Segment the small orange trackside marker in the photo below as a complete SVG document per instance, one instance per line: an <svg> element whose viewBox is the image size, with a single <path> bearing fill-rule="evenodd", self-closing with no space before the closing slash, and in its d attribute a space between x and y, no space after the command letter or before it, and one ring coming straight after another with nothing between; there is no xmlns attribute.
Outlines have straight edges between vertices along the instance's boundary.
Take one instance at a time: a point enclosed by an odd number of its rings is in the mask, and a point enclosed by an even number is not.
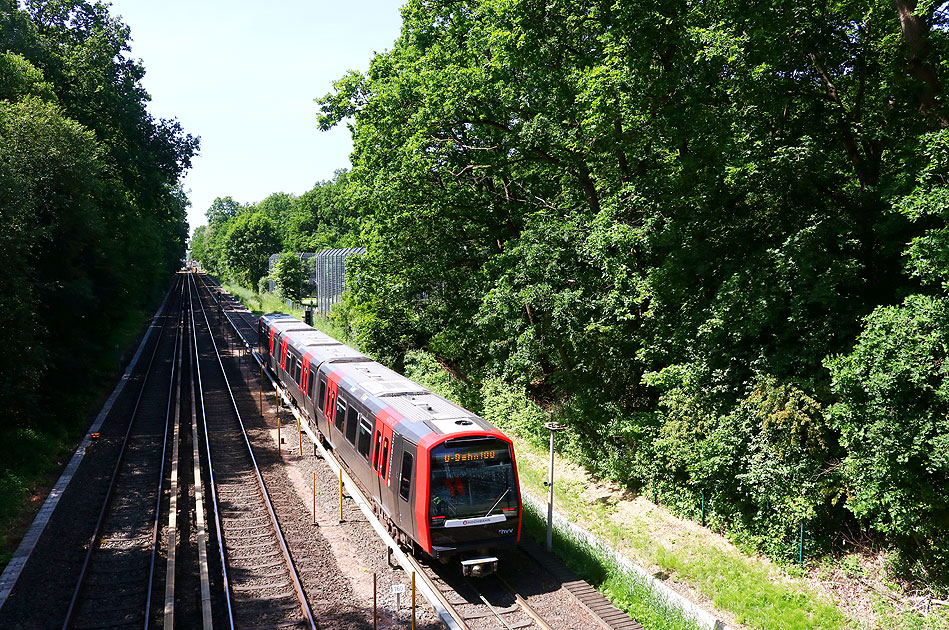
<svg viewBox="0 0 949 630"><path fill-rule="evenodd" d="M90 433L90 438L93 439L97 439L100 437L100 433L98 432L93 432L95 433Z"/></svg>

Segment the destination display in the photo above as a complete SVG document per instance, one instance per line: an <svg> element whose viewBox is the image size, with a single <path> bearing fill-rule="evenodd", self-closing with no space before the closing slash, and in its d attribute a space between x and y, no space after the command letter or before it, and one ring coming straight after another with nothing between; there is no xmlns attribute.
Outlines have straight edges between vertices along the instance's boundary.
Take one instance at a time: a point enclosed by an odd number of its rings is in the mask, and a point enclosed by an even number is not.
<svg viewBox="0 0 949 630"><path fill-rule="evenodd" d="M444 463L457 462L465 462L495 459L507 454L507 449L492 449L490 450L480 450L465 452L459 451L453 452L447 452L442 455Z"/></svg>

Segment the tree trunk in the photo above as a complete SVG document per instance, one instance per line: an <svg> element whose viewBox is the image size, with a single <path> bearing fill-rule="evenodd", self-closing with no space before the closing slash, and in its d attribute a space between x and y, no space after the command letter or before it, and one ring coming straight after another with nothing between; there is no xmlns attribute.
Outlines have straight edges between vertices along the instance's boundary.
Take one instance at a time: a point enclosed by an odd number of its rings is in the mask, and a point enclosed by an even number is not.
<svg viewBox="0 0 949 630"><path fill-rule="evenodd" d="M926 20L914 13L917 7L917 0L894 0L900 22L910 75L922 83L923 87L920 97L920 111L927 116L935 117L943 128L949 128L949 118L942 111L940 99L941 88L935 68L927 60L929 49L927 40L930 28Z"/></svg>

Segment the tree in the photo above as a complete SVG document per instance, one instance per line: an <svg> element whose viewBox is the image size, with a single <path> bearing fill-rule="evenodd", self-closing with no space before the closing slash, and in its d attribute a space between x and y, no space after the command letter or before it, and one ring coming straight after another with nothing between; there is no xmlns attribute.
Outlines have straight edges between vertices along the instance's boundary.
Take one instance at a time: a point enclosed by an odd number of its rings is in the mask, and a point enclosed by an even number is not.
<svg viewBox="0 0 949 630"><path fill-rule="evenodd" d="M635 3L518 0L408 1L403 10L403 31L390 51L374 56L368 74L347 73L320 102L322 128L352 119L354 154L347 192L372 215L363 235L369 252L349 267L354 277L352 300L366 348L395 362L410 348L426 348L467 377L503 376L524 385L540 402L583 410L571 418L576 442L592 462L607 462L636 486L656 475L680 480L683 495L704 486L714 504L753 510L764 485L796 487L767 499L789 506L782 519L809 517L830 528L863 515L844 506L835 469L846 453L823 412L836 399L824 358L851 351L868 315L917 292L918 282L905 276L903 254L909 245L919 280L945 277L944 191L932 182L946 172L934 166L928 185L913 193L929 167L922 150L946 126L942 88L949 78L949 29L938 4L868 0L824 4L731 2ZM785 427L765 431L761 418L790 416L821 430L820 449ZM767 468L777 454L801 457L791 473ZM737 526L762 527L724 510L720 518Z"/></svg>
<svg viewBox="0 0 949 630"><path fill-rule="evenodd" d="M913 295L898 306L880 307L866 319L866 325L852 353L828 360L838 401L831 407L829 415L847 452L844 462L849 507L857 517L870 522L878 530L905 541L932 566L936 562L943 569L949 567L949 547L942 532L949 517L949 497L944 490L949 486L949 371L949 298Z"/></svg>
<svg viewBox="0 0 949 630"><path fill-rule="evenodd" d="M18 271L0 283L0 311L20 323L9 327L19 372L0 374L0 395L6 412L0 432L23 420L38 429L72 423L98 374L96 369L80 370L64 381L58 368L82 355L92 367L115 351L114 329L126 327L163 292L169 274L179 267L187 234L185 216L188 201L178 183L198 145L197 139L184 133L177 121L155 120L144 107L149 97L140 84L144 72L140 63L129 57L129 28L109 15L105 5L71 0L17 2L0 0L0 213L5 233L0 237L3 263Z"/></svg>
<svg viewBox="0 0 949 630"><path fill-rule="evenodd" d="M260 211L252 214L247 213L238 215L229 225L224 241L223 255L228 270L243 286L255 288L258 279L267 273L269 256L280 251L280 240L277 232L270 219Z"/></svg>
<svg viewBox="0 0 949 630"><path fill-rule="evenodd" d="M297 200L294 210L289 217L284 238L285 248L290 251L317 251L324 249L356 247L360 246L360 233L362 218L360 204L348 194L347 181L348 176L345 170L336 171L333 180L319 182Z"/></svg>
<svg viewBox="0 0 949 630"><path fill-rule="evenodd" d="M254 207L254 211L263 213L270 219L281 238L283 244L282 249L289 250L285 241L288 232L288 228L294 214L295 214L298 201L295 196L285 193L279 192L270 195L258 203Z"/></svg>
<svg viewBox="0 0 949 630"><path fill-rule="evenodd" d="M207 210L205 214L210 225L214 226L226 223L235 218L245 207L229 196L215 198L211 205Z"/></svg>
<svg viewBox="0 0 949 630"><path fill-rule="evenodd" d="M283 298L300 301L302 297L303 285L307 278L306 270L300 256L294 253L283 253L278 259L271 274L277 294Z"/></svg>

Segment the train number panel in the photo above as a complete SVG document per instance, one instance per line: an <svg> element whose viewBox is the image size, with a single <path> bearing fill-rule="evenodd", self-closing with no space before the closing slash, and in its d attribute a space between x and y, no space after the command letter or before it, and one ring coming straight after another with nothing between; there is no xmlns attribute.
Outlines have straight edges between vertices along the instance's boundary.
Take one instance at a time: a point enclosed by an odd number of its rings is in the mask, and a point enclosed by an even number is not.
<svg viewBox="0 0 949 630"><path fill-rule="evenodd" d="M299 409L350 470L369 495L375 511L399 543L445 562L456 559L466 575L485 575L496 570L497 559L490 554L495 550L516 545L520 536L522 510L514 452L511 440L490 423L294 318L279 314L261 316L258 330L261 349L267 354L265 363L292 396Z"/></svg>

